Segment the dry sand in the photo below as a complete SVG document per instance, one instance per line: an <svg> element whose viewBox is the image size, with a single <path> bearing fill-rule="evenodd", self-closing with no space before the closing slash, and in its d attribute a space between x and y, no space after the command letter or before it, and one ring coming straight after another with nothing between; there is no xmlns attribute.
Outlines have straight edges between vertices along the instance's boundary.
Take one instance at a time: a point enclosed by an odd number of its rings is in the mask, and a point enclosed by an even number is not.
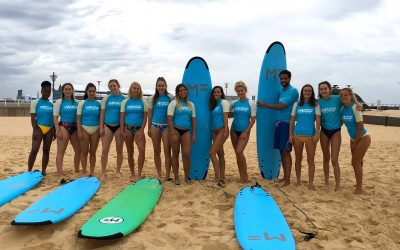
<svg viewBox="0 0 400 250"><path fill-rule="evenodd" d="M233 218L233 208L236 194L243 186L237 182L238 174L235 158L229 138L225 146L227 158L227 186L221 189L212 182L213 172L211 166L207 180L189 185L176 186L170 182L165 183L161 199L148 219L137 231L122 239L111 241L96 241L77 238L76 234L85 221L127 185L129 173L126 158L123 164L124 177L120 179L111 176L115 167L115 150L111 150L108 168L110 177L102 185L96 196L81 210L66 221L53 225L32 227L24 226L11 226L10 223L17 214L41 197L58 186L60 180L55 174L55 161L56 143L52 145L48 174L41 184L27 193L0 207L0 249L171 249L240 249L235 237ZM293 184L282 189L297 207L301 208L312 220L318 228L318 235L310 241L304 241L304 236L297 229L313 230L313 226L309 223L304 215L292 205L277 187L277 182L261 179L257 164L255 133L254 127L246 152L251 183L259 182L275 198L286 218L294 236L298 249L400 249L400 168L399 143L400 128L369 125L365 125L372 137L372 144L365 158L364 171L364 194L360 196L353 195L354 175L350 162L349 141L346 130L342 130L343 142L340 157L342 176L342 190L334 192L333 169L331 169L331 188L323 188L322 153L318 145L316 156L316 171L315 182L317 190L312 192L307 189L307 170L304 158L303 167L303 185L297 189ZM31 131L29 118L0 117L0 180L27 170L27 160L31 145ZM144 169L145 176L155 176L151 142L148 138L146 150L147 157ZM72 162L73 152L69 146L66 154L64 168L68 178L74 178ZM100 146L98 150L98 161L95 173L99 173ZM40 152L34 168L39 168L41 156ZM296 179L293 170L292 183Z"/></svg>

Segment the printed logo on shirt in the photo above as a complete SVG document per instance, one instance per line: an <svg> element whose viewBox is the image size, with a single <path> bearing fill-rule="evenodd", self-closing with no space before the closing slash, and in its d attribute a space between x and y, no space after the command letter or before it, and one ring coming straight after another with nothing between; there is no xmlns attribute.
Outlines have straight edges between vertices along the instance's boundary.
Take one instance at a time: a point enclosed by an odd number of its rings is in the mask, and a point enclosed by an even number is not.
<svg viewBox="0 0 400 250"><path fill-rule="evenodd" d="M130 106L126 106L126 110L138 110L142 109L143 106L141 105L128 105Z"/></svg>
<svg viewBox="0 0 400 250"><path fill-rule="evenodd" d="M249 110L249 108L247 107L235 107L234 110L237 111L244 112L248 112Z"/></svg>
<svg viewBox="0 0 400 250"><path fill-rule="evenodd" d="M310 108L301 108L303 109L298 109L298 113L311 113L315 110L314 109Z"/></svg>
<svg viewBox="0 0 400 250"><path fill-rule="evenodd" d="M346 121L352 121L353 120L353 116L351 115L343 115L343 120Z"/></svg>
<svg viewBox="0 0 400 250"><path fill-rule="evenodd" d="M156 107L167 107L169 104L169 102L157 102L156 105Z"/></svg>
<svg viewBox="0 0 400 250"><path fill-rule="evenodd" d="M99 107L97 106L87 106L86 105L85 110L90 111L95 111L99 110Z"/></svg>
<svg viewBox="0 0 400 250"><path fill-rule="evenodd" d="M335 107L329 107L321 109L321 112L324 113L331 113L336 112L337 108Z"/></svg>
<svg viewBox="0 0 400 250"><path fill-rule="evenodd" d="M47 106L39 106L38 108L43 111L52 111L53 109L53 107Z"/></svg>
<svg viewBox="0 0 400 250"><path fill-rule="evenodd" d="M111 101L107 103L107 105L112 106L120 106L121 104L121 102L117 101Z"/></svg>
<svg viewBox="0 0 400 250"><path fill-rule="evenodd" d="M64 108L62 109L69 110L76 110L77 108L77 106L75 105L67 105L62 107Z"/></svg>

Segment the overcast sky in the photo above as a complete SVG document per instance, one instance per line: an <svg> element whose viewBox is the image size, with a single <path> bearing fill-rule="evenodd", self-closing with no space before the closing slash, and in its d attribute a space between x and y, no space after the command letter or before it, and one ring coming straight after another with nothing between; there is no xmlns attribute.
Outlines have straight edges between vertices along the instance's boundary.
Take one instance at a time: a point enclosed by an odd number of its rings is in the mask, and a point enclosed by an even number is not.
<svg viewBox="0 0 400 250"><path fill-rule="evenodd" d="M370 104L379 99L384 103L400 103L400 2L396 0L361 0L357 1L339 0L292 0L261 0L257 1L245 0L167 0L129 1L117 0L109 1L71 0L36 1L28 0L0 1L0 97L15 97L18 89L23 89L25 95L36 95L42 80L50 80L49 75L54 71L58 76L56 84L71 82L80 90L88 83L100 81L102 91L110 78L117 78L125 90L133 80L141 82L143 88L153 92L156 77L164 75L171 90L181 81L185 65L192 56L201 56L206 60L210 68L213 86L229 82L228 94L233 94L233 84L240 79L249 85L249 96L256 93L261 63L266 50L272 42L279 41L284 44L287 54L288 69L292 71L292 84L299 88L307 82L315 86L324 79L342 86L349 84Z"/></svg>

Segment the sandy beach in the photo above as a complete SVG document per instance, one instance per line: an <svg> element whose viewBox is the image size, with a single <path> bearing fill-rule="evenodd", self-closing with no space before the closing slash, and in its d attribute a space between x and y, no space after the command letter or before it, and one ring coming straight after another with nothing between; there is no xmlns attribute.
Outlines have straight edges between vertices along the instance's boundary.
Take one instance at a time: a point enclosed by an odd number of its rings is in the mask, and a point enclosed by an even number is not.
<svg viewBox="0 0 400 250"><path fill-rule="evenodd" d="M76 238L77 233L82 225L99 209L129 184L129 172L126 156L123 165L123 178L117 179L113 174L116 164L114 142L111 148L108 169L108 178L102 185L96 196L76 214L64 222L52 225L31 227L27 226L11 226L10 223L16 215L50 191L58 187L60 179L55 175L55 165L56 143L52 145L48 174L41 184L25 194L0 207L0 249L195 249L240 249L235 236L233 217L233 210L236 194L244 186L237 182L238 174L234 153L229 138L225 144L227 164L227 184L225 188L220 188L211 181L214 175L211 164L207 179L202 182L195 182L191 185L176 186L171 182L164 183L164 189L160 200L147 220L137 231L122 239L110 241L96 241ZM260 175L257 163L255 132L254 126L246 152L251 185L258 181L274 198L279 205L292 231L298 249L400 249L400 228L399 224L400 212L400 164L399 147L400 127L387 127L367 124L366 126L372 138L372 144L365 157L364 170L364 194L360 196L353 195L355 180L350 160L349 139L346 129L342 129L343 140L340 157L340 163L342 174L342 190L334 192L333 168L331 168L331 187L325 188L322 166L322 153L318 144L316 156L316 172L315 179L316 191L308 191L307 186L308 175L305 156L303 160L303 182L301 187L290 186L281 188L292 202L309 216L317 227L318 235L310 241L304 241L304 235L297 230L315 231L312 225L302 213L294 207L280 190L276 181L263 180ZM27 160L31 145L31 136L30 117L0 117L0 180L27 170ZM148 177L156 175L151 140L147 139L144 175ZM75 179L72 162L73 151L70 145L64 158L64 170L68 178ZM101 143L97 155L96 174L100 172ZM39 169L41 162L41 153L39 153L34 169ZM400 111L391 111L395 115L400 118ZM293 168L292 183L296 180ZM183 175L182 164L179 172ZM383 111L375 111L383 115ZM371 114L372 110L364 113Z"/></svg>

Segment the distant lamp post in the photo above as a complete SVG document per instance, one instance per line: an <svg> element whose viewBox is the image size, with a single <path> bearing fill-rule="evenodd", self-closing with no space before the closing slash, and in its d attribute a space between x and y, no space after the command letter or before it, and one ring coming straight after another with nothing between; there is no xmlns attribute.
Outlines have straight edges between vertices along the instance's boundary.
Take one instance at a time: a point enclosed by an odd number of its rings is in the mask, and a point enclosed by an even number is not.
<svg viewBox="0 0 400 250"><path fill-rule="evenodd" d="M54 97L54 90L55 92L54 84L58 76L53 72L52 76L51 74L50 77L52 81L52 87L53 99Z"/></svg>
<svg viewBox="0 0 400 250"><path fill-rule="evenodd" d="M226 96L228 96L228 87L229 83L225 83L226 92Z"/></svg>
<svg viewBox="0 0 400 250"><path fill-rule="evenodd" d="M352 85L349 84L345 85L349 88L351 88Z"/></svg>
<svg viewBox="0 0 400 250"><path fill-rule="evenodd" d="M98 85L98 93L100 94L98 94L100 98L101 94L99 93L100 91L100 85L101 81L99 80L97 81Z"/></svg>
<svg viewBox="0 0 400 250"><path fill-rule="evenodd" d="M332 85L333 89L338 89L339 88L338 85L333 85L333 87Z"/></svg>

